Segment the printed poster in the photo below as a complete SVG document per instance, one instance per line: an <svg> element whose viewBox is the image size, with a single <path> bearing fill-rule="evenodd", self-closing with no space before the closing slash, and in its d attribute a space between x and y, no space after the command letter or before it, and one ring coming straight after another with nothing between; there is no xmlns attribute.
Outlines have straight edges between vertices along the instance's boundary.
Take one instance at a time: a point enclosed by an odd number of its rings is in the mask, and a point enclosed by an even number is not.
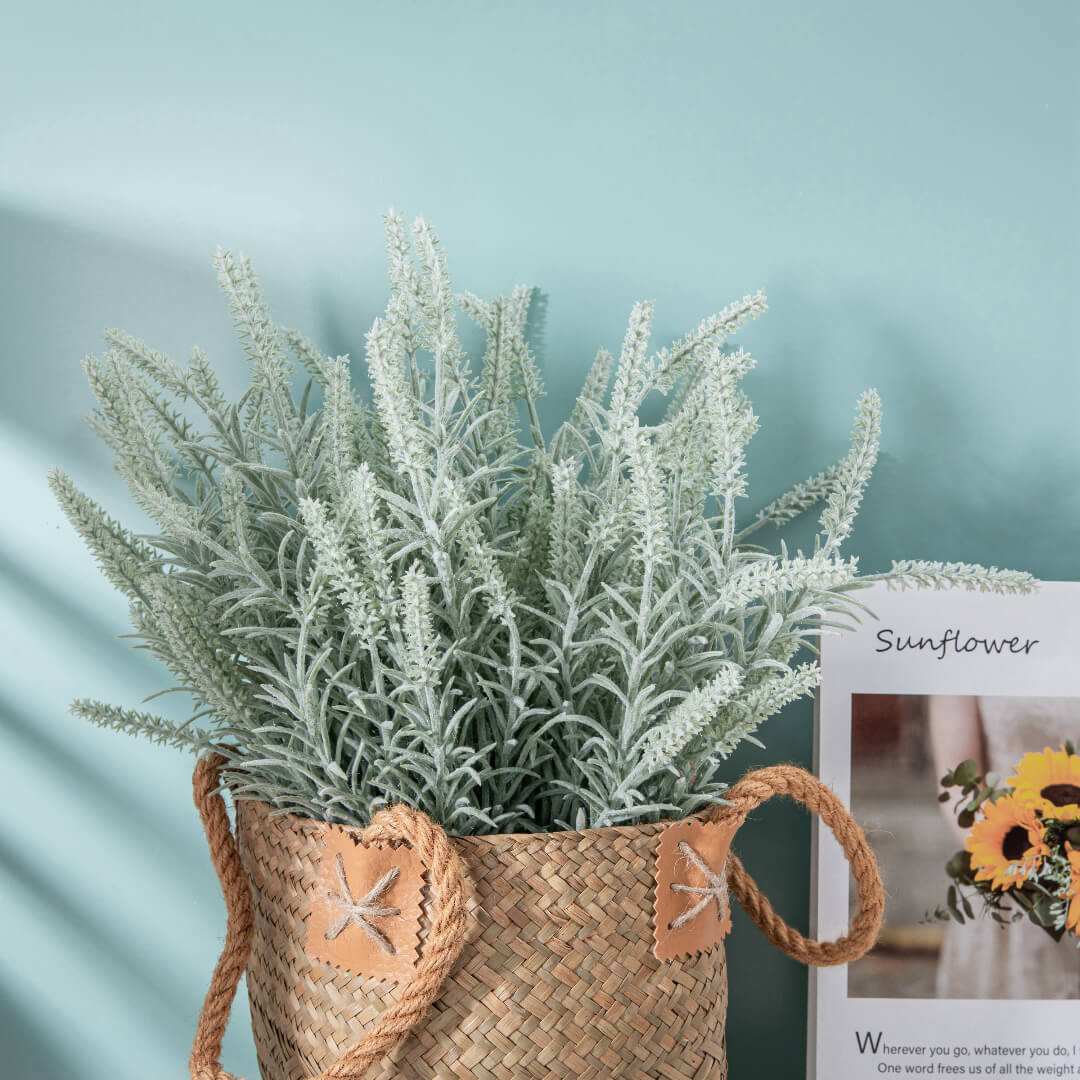
<svg viewBox="0 0 1080 1080"><path fill-rule="evenodd" d="M1039 875L1061 865L1040 852L1071 850L1067 803L1074 794L1080 804L1080 759L1070 761L1065 743L1080 745L1080 583L1046 583L1033 595L1004 597L956 590L899 591L880 585L856 594L878 617L865 616L855 633L822 636L815 769L852 810L876 850L887 897L880 942L851 966L811 972L808 1074L821 1080L869 1080L880 1077L1059 1077L1080 1075L1080 941L1072 930L1053 935L1044 923L1064 924L1070 903L1044 895ZM996 806L979 835L978 867L1002 882L1027 880L1043 923L1014 908L985 916L970 884L950 897L951 872L972 876L971 825L956 813L978 796L961 788L972 768L948 775L964 760L977 762L979 775L1017 796ZM820 820L814 834L816 872L811 926L821 940L843 934L855 903L846 859ZM987 821L996 796L979 805L972 818Z"/></svg>

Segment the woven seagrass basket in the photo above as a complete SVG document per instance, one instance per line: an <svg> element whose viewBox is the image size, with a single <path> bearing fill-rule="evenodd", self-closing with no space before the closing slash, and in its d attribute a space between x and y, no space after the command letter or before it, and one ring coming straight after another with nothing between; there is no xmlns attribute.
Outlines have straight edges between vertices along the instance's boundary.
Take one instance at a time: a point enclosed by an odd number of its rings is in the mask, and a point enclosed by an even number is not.
<svg viewBox="0 0 1080 1080"><path fill-rule="evenodd" d="M231 1080L217 1060L236 982L245 968L259 1065L264 1080L460 1080L613 1080L721 1080L726 1076L725 1025L727 982L723 944L661 959L656 937L657 851L669 822L569 832L450 837L422 814L400 807L382 812L366 830L350 830L271 811L255 801L238 800L235 840L217 787L218 756L196 768L196 796L230 912L227 943L205 1003L190 1064L194 1080ZM849 962L872 945L881 919L882 894L874 858L857 826L829 790L804 771L784 766L748 775L731 790L731 804L708 817L733 833L751 808L778 791L799 799L829 822L848 855L859 888L860 908L849 935L829 944L806 940L777 917L732 854L720 869L723 889L679 885L688 902L727 904L728 888L775 944L808 964ZM327 963L321 932L312 946L312 920L334 887L353 904L335 930L389 951L389 943L375 927L403 910L352 896L343 869L335 887L330 850L344 836L348 850L401 849L420 863L415 959L392 979ZM385 916L360 919L341 932L351 911Z"/></svg>

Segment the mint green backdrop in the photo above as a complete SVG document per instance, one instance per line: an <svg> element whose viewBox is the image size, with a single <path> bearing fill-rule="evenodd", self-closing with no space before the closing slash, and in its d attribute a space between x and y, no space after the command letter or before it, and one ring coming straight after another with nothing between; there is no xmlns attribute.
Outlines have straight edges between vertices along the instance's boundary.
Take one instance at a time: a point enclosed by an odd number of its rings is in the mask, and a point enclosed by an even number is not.
<svg viewBox="0 0 1080 1080"><path fill-rule="evenodd" d="M379 215L390 206L434 220L446 244L456 285L486 295L524 281L544 290L545 318L538 351L548 384L547 423L564 412L597 345L618 346L632 301L655 298L659 344L741 294L763 287L772 310L742 338L760 361L747 383L763 424L752 448L749 511L842 454L857 392L875 384L887 409L882 459L851 547L870 571L906 555L1021 566L1048 578L1074 578L1080 565L1078 377L1078 6L1073 3L517 3L121 4L6 4L0 94L0 449L8 497L0 533L0 761L4 824L0 833L0 1072L43 1080L130 1080L183 1075L189 1037L223 931L223 912L188 793L189 759L82 726L64 713L76 694L133 704L165 683L164 673L113 635L126 630L126 605L104 584L48 497L43 474L59 462L115 512L133 516L105 455L78 420L91 403L77 364L117 324L178 355L198 343L240 380L243 366L207 258L219 242L254 256L280 321L301 327L326 350L360 352L363 331L384 302ZM797 1077L804 1071L806 976L739 915L730 945L732 1076ZM785 916L806 927L810 827L794 808L766 808L739 838L746 861ZM811 710L803 705L769 723L765 750L742 753L730 768L811 757ZM256 1074L243 1000L225 1046L230 1069Z"/></svg>

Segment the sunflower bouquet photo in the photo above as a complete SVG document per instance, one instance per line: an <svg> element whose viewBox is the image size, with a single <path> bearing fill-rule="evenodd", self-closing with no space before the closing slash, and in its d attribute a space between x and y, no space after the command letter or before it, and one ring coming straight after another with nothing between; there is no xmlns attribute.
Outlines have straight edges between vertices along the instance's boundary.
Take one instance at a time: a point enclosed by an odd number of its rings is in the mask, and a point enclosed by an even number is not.
<svg viewBox="0 0 1080 1080"><path fill-rule="evenodd" d="M946 904L936 910L936 917L963 923L976 915L972 894L982 901L983 911L1004 925L1027 916L1058 942L1069 932L1080 948L1080 759L1072 742L1066 740L1057 751L1049 748L1025 754L1015 768L1015 774L1005 781L990 771L983 777L975 760L966 760L942 777L941 803L954 801L958 825L967 832L965 846L948 861L946 869L953 882L948 889Z"/></svg>

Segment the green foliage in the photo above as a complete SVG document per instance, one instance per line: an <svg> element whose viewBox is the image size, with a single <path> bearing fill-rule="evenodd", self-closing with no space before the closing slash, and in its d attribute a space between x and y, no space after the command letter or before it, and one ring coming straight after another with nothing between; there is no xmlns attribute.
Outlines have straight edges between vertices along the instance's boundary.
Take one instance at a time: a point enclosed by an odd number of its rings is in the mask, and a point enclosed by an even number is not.
<svg viewBox="0 0 1080 1080"><path fill-rule="evenodd" d="M248 260L220 251L214 263L251 368L251 387L230 403L202 353L179 366L123 332L108 331L104 357L85 364L99 407L89 422L117 454L117 467L159 532L134 538L55 470L50 479L59 502L111 581L129 597L135 636L196 700L196 713L186 725L85 700L73 708L91 721L199 750L214 741L231 757L230 781L240 794L331 821L362 824L378 806L402 799L459 833L608 825L689 813L723 797L719 763L785 704L814 690L817 667L793 661L814 636L856 615L855 591L874 580L1012 591L1031 588L1028 575L957 565L901 563L886 575L858 576L855 561L840 557L877 454L881 404L873 390L859 398L851 450L841 462L777 499L740 530L737 507L747 494L745 447L758 425L740 382L754 362L744 350L725 351L724 339L766 309L762 295L746 296L665 349L649 354L652 304L635 305L619 358L600 350L570 417L546 444L536 408L543 387L526 336L531 290L486 302L468 293L454 300L438 238L423 220L409 228L393 213L386 219L391 299L365 339L368 395L354 392L347 357L327 358L300 334L274 326ZM822 532L810 556L748 545L745 537L764 526L783 525L820 502ZM459 309L486 331L487 347L475 374L456 338ZM638 410L652 392L674 393L667 415L656 425L642 424ZM293 356L312 380L297 396Z"/></svg>

